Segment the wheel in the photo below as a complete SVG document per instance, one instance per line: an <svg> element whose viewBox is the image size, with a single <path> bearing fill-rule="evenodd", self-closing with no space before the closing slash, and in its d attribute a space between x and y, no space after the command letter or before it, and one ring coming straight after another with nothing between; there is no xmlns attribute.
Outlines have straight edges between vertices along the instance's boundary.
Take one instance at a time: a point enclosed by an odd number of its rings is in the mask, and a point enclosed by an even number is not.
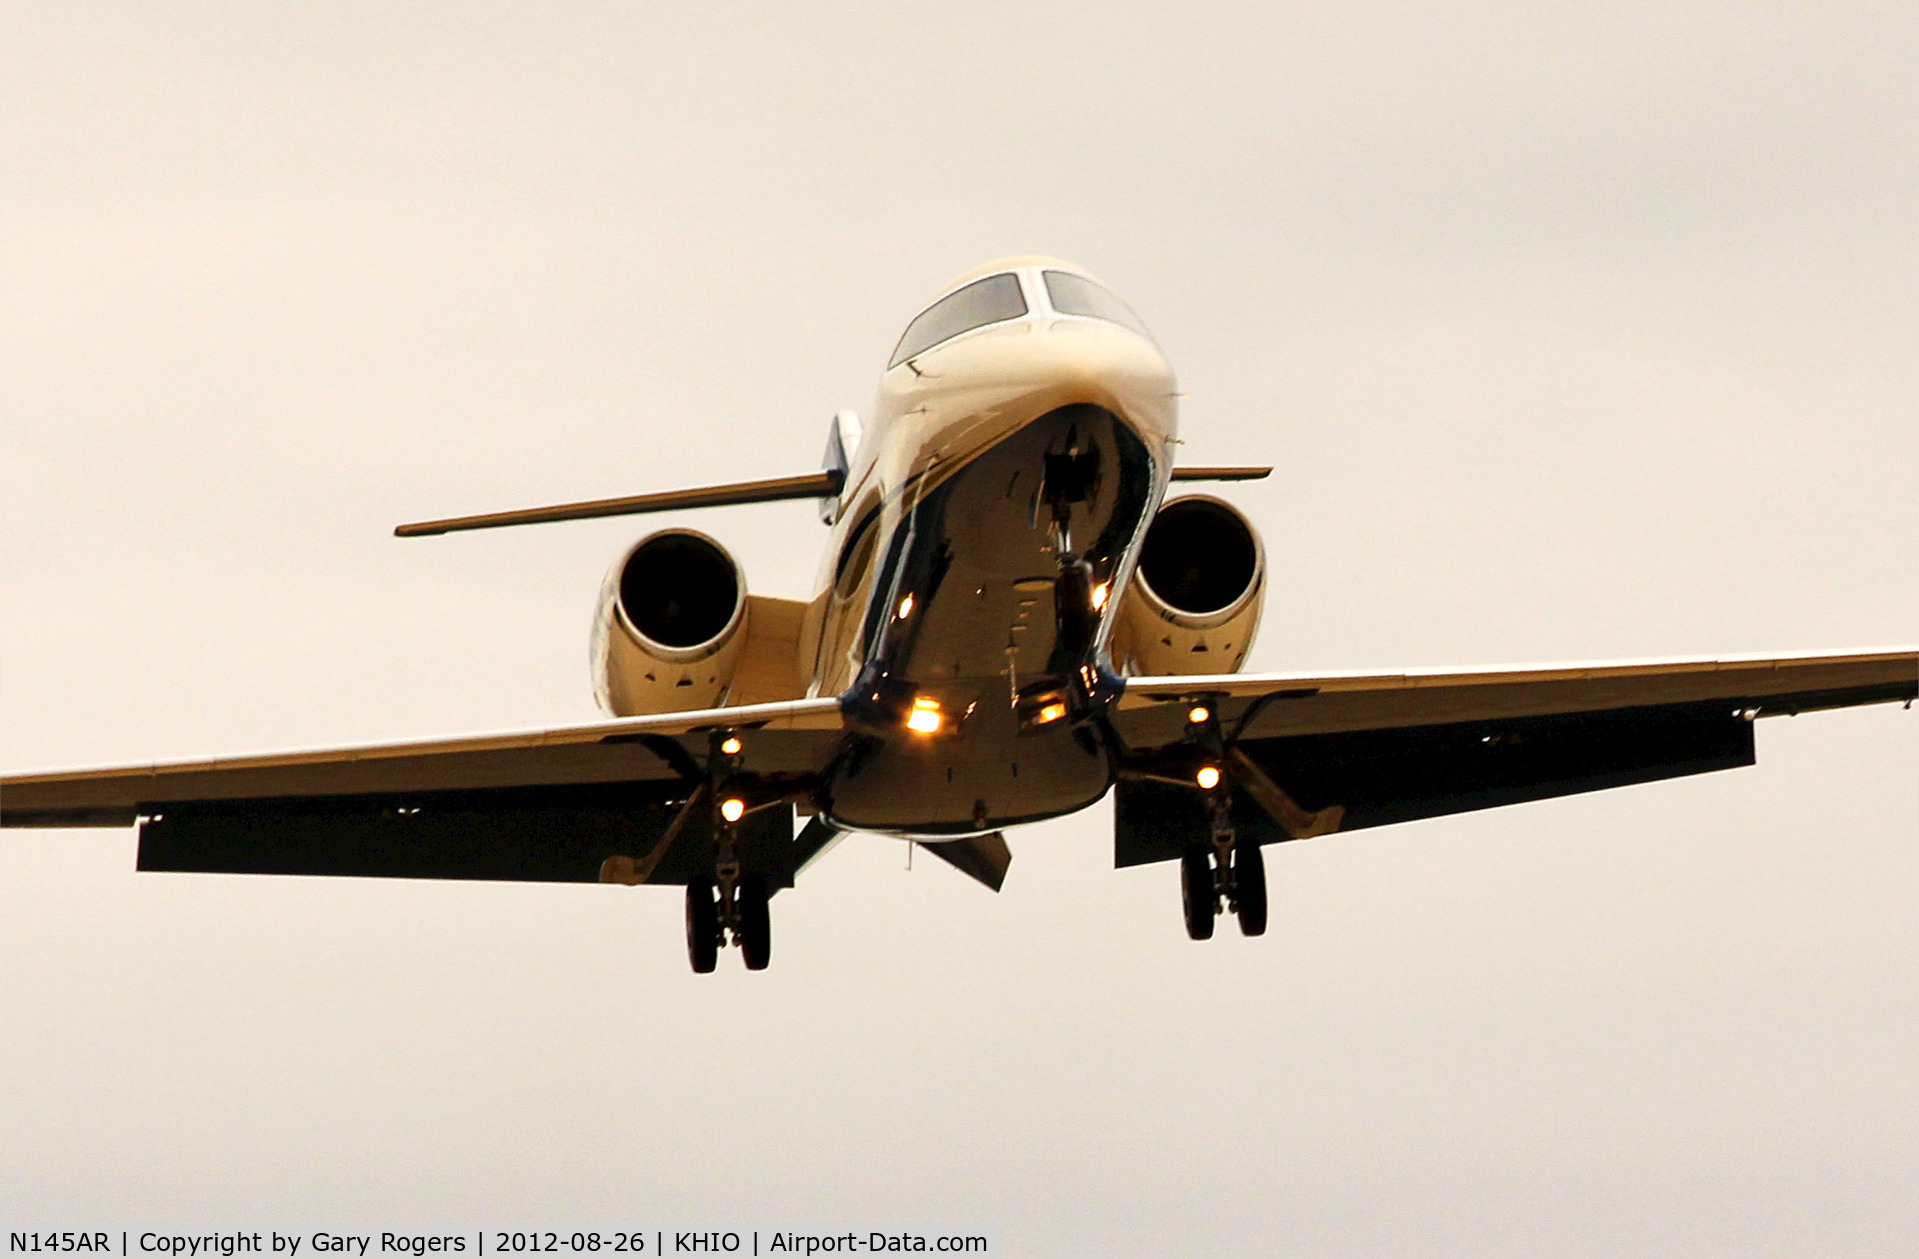
<svg viewBox="0 0 1919 1259"><path fill-rule="evenodd" d="M717 903L714 886L710 880L694 879L687 885L686 902L686 934L689 957L693 971L702 974L713 972L716 966L720 935Z"/></svg>
<svg viewBox="0 0 1919 1259"><path fill-rule="evenodd" d="M1201 848L1188 848L1181 857L1181 894L1187 932L1192 940L1206 940L1213 936L1215 925L1215 906L1214 883L1209 851Z"/></svg>
<svg viewBox="0 0 1919 1259"><path fill-rule="evenodd" d="M1234 864L1236 911L1242 934L1250 937L1262 935L1266 930L1268 918L1268 896L1261 847L1241 841L1234 846Z"/></svg>
<svg viewBox="0 0 1919 1259"><path fill-rule="evenodd" d="M739 941L744 964L749 971L765 970L770 960L771 944L770 934L769 893L765 880L759 876L747 875L741 879L736 888L736 905L739 917Z"/></svg>

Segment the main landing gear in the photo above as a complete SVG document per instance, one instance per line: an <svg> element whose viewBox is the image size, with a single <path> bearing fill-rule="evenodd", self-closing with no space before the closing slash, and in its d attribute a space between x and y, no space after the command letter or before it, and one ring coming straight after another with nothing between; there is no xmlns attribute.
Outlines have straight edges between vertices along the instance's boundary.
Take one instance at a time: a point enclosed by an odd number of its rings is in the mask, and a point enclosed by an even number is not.
<svg viewBox="0 0 1919 1259"><path fill-rule="evenodd" d="M770 962L771 948L769 890L763 877L739 874L734 866L734 882L729 892L723 879L696 879L688 883L686 895L686 935L690 963L695 973L711 973L716 969L718 950L729 941L739 948L747 970L764 970Z"/></svg>
<svg viewBox="0 0 1919 1259"><path fill-rule="evenodd" d="M686 891L685 925L689 960L695 973L711 973L716 967L719 949L729 942L739 949L747 970L765 970L771 959L770 902L771 888L765 875L742 870L739 849L739 823L748 810L744 797L733 792L731 779L740 766L741 741L737 736L715 731L708 759L710 785L693 804L711 808L715 843L712 874L689 879Z"/></svg>
<svg viewBox="0 0 1919 1259"><path fill-rule="evenodd" d="M1236 915L1243 935L1251 937L1265 934L1268 917L1267 888L1261 849L1256 843L1240 843L1225 808L1216 803L1211 847L1195 846L1186 849L1181 858L1181 898L1187 932L1192 940L1207 940L1213 936L1217 917L1223 910Z"/></svg>
<svg viewBox="0 0 1919 1259"><path fill-rule="evenodd" d="M1263 936L1268 923L1268 896L1260 844L1241 840L1232 818L1233 787L1228 776L1230 766L1217 714L1208 704L1198 703L1188 710L1188 738L1206 752L1210 763L1200 770L1193 781L1205 793L1211 844L1193 844L1181 856L1181 900L1186 929L1191 940L1207 940L1213 936L1218 915L1229 911L1237 917L1243 936Z"/></svg>

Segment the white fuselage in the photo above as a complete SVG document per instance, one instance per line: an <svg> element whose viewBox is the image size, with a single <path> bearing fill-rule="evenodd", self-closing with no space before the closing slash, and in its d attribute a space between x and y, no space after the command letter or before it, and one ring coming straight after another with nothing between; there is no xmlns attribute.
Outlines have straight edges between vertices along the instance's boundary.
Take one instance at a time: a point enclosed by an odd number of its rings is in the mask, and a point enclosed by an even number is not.
<svg viewBox="0 0 1919 1259"><path fill-rule="evenodd" d="M827 792L833 819L851 828L938 834L970 833L1079 808L1110 786L1111 768L1085 723L1117 690L1104 650L1112 615L1136 561L1138 545L1166 490L1178 430L1173 370L1149 336L1111 320L1062 312L1049 298L1046 272L1077 274L1063 263L1016 260L981 269L950 286L957 293L980 276L1017 275L1027 312L953 336L890 367L850 466L839 513L799 645L813 694L845 696L849 715L871 732L872 747L836 773Z"/></svg>

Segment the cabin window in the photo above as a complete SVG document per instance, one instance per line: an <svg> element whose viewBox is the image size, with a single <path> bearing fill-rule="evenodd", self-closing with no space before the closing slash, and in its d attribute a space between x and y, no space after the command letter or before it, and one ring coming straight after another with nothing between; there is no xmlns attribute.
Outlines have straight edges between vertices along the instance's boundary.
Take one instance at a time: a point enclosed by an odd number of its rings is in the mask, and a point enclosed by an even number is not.
<svg viewBox="0 0 1919 1259"><path fill-rule="evenodd" d="M948 340L980 327L1021 317L1029 311L1016 274L1006 273L979 280L944 297L913 319L905 331L889 363L889 370Z"/></svg>
<svg viewBox="0 0 1919 1259"><path fill-rule="evenodd" d="M1094 318L1120 325L1151 339L1151 335L1135 313L1118 297L1105 288L1082 276L1057 270L1048 270L1042 273L1049 301L1056 313Z"/></svg>

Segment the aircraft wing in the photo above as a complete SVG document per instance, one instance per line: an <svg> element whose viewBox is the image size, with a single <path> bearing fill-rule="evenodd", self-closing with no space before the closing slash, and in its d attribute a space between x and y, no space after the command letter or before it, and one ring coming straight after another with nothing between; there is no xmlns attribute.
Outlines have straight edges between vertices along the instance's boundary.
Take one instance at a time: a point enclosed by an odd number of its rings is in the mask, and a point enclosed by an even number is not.
<svg viewBox="0 0 1919 1259"><path fill-rule="evenodd" d="M1120 866L1172 859L1210 833L1203 794L1184 784L1201 764L1218 764L1232 785L1235 826L1263 844L1752 764L1755 719L1863 704L1912 700L1919 692L1919 649L1864 653L1683 659L1454 671L1131 678L1110 720L1126 752L1116 799L1116 861ZM1212 730L1188 720L1198 706L1219 723Z"/></svg>
<svg viewBox="0 0 1919 1259"><path fill-rule="evenodd" d="M627 882L684 882L681 840L706 835L706 814L675 829L682 804L705 783L705 762L714 730L733 732L746 745L756 781L775 798L751 801L742 844L782 883L810 854L795 849L786 783L800 788L829 761L843 735L838 700L829 698L713 709L498 734L0 778L0 827L96 827L141 824L139 868L222 872Z"/></svg>

